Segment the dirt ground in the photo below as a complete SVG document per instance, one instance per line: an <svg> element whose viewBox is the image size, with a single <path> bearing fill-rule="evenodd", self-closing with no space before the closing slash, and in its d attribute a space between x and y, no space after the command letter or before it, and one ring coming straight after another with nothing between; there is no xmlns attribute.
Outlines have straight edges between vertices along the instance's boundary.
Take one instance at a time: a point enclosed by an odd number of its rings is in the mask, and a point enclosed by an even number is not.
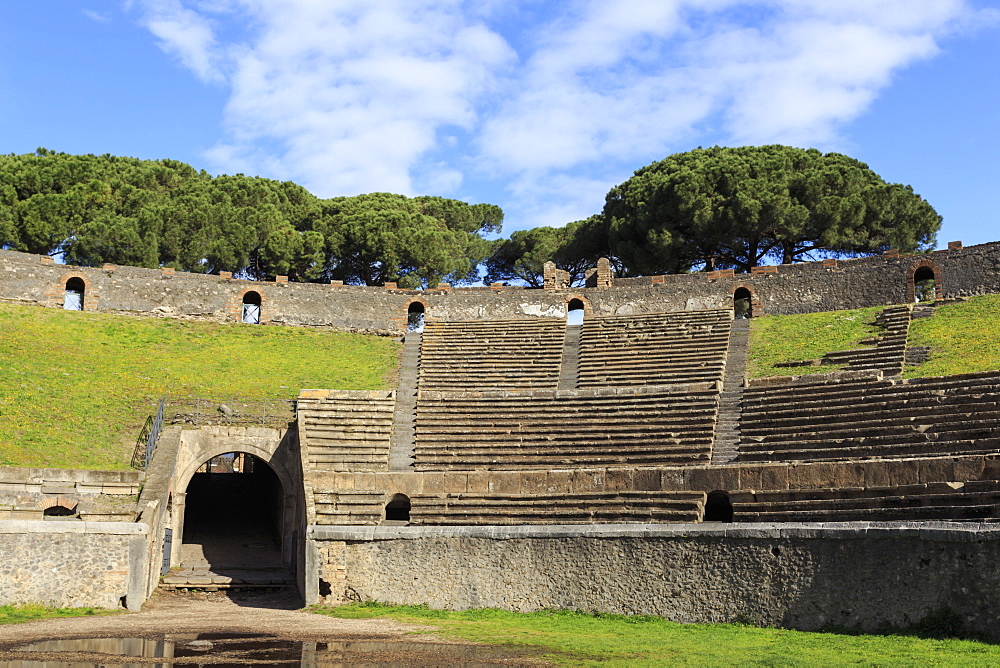
<svg viewBox="0 0 1000 668"><path fill-rule="evenodd" d="M163 665L165 660L130 656L97 655L92 652L18 651L26 644L57 639L114 638L176 639L178 644L192 640L198 635L255 634L291 641L308 641L305 646L324 650L308 654L309 660L288 660L284 665L439 665L453 663L468 665L545 665L530 653L516 648L498 648L443 639L427 632L429 628L385 619L338 619L297 610L295 596L286 592L253 593L198 592L194 593L157 592L143 607L142 612L105 616L50 619L0 626L0 659L1 665L30 665L36 661L83 662L99 661L102 665L156 663ZM241 658L225 655L211 661L216 665L221 661L244 665L258 662L250 652ZM170 659L174 663L204 663L208 656ZM277 665L275 660L263 661L259 662Z"/></svg>

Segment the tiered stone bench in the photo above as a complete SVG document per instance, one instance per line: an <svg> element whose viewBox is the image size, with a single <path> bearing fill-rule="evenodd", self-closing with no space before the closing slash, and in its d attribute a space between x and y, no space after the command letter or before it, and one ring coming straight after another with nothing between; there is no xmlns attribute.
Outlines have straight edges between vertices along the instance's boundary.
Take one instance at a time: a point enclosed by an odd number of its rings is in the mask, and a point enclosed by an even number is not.
<svg viewBox="0 0 1000 668"><path fill-rule="evenodd" d="M583 325L580 350L578 387L657 385L720 380L723 373L732 319L732 310L713 309L627 316L587 318Z"/></svg>
<svg viewBox="0 0 1000 668"><path fill-rule="evenodd" d="M995 451L1000 448L1000 373L996 372L905 380L884 379L880 371L859 371L754 381L743 397L739 461L798 461L948 455Z"/></svg>
<svg viewBox="0 0 1000 668"><path fill-rule="evenodd" d="M308 471L387 471L395 401L395 391L365 391L303 390L297 402L298 422L300 445L305 451L304 465Z"/></svg>
<svg viewBox="0 0 1000 668"><path fill-rule="evenodd" d="M719 381L681 385L546 391L438 392L420 391L417 402L415 470L507 469L588 466L687 464L707 461L710 455L720 387Z"/></svg>
<svg viewBox="0 0 1000 668"><path fill-rule="evenodd" d="M427 322L423 333L420 357L419 388L423 390L463 390L471 388L557 388L566 329L565 321L556 319L532 319L530 320L455 322Z"/></svg>
<svg viewBox="0 0 1000 668"><path fill-rule="evenodd" d="M411 496L410 525L498 525L553 524L698 522L703 514L705 494L700 492L623 491L603 493L506 494L424 494Z"/></svg>
<svg viewBox="0 0 1000 668"><path fill-rule="evenodd" d="M385 496L382 492L372 491L313 491L313 499L315 514L315 523L321 525L369 525L378 524L384 517Z"/></svg>
<svg viewBox="0 0 1000 668"><path fill-rule="evenodd" d="M878 369L886 376L900 375L904 364L907 340L912 311L909 305L888 307L876 317L875 323L885 329L881 334L865 343L872 343L873 347L825 353L822 359L822 364L844 364L846 369L855 370Z"/></svg>
<svg viewBox="0 0 1000 668"><path fill-rule="evenodd" d="M857 521L946 520L977 520L1000 518L1000 481L992 480L950 482L884 487L793 490L732 493L730 497L733 507L733 522L812 522Z"/></svg>

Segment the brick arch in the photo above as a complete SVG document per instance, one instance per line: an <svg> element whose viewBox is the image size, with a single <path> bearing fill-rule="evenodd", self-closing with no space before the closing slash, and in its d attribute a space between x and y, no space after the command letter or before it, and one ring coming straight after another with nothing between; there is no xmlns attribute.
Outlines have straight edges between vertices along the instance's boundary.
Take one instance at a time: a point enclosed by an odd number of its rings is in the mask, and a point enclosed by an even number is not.
<svg viewBox="0 0 1000 668"><path fill-rule="evenodd" d="M417 303L421 304L424 310L425 323L429 321L429 304L427 300L422 297L410 297L402 306L401 315L392 319L397 328L405 333L407 329L409 309L412 304Z"/></svg>
<svg viewBox="0 0 1000 668"><path fill-rule="evenodd" d="M746 282L738 282L731 285L730 294L732 299L735 299L736 292L740 289L745 289L750 293L751 299L751 317L755 318L764 314L762 303L754 286Z"/></svg>
<svg viewBox="0 0 1000 668"><path fill-rule="evenodd" d="M579 301L583 304L585 317L593 315L593 313L591 305L588 299L581 293L572 293L565 296L565 304L568 312L570 303L575 300Z"/></svg>
<svg viewBox="0 0 1000 668"><path fill-rule="evenodd" d="M76 509L78 502L76 499L60 496L55 497L49 497L44 499L37 504L38 509L43 510L58 506L64 507L72 511Z"/></svg>
<svg viewBox="0 0 1000 668"><path fill-rule="evenodd" d="M57 307L62 307L65 297L66 284L72 279L78 279L84 284L84 292L82 306L82 311L97 311L98 297L97 291L92 282L88 279L86 275L78 271L62 273L58 283L50 288L47 295L50 302L50 306Z"/></svg>
<svg viewBox="0 0 1000 668"><path fill-rule="evenodd" d="M229 318L238 322L242 322L242 307L245 296L249 293L253 292L259 295L261 300L261 307L260 324L264 324L270 321L266 311L267 296L265 290L259 285L251 285L235 293L231 299L227 307Z"/></svg>
<svg viewBox="0 0 1000 668"><path fill-rule="evenodd" d="M915 279L915 274L922 268L930 269L934 275L936 297L940 297L944 295L943 286L943 271L939 264L928 258L922 258L913 262L908 269L907 273L906 294L908 303L912 303L916 300Z"/></svg>

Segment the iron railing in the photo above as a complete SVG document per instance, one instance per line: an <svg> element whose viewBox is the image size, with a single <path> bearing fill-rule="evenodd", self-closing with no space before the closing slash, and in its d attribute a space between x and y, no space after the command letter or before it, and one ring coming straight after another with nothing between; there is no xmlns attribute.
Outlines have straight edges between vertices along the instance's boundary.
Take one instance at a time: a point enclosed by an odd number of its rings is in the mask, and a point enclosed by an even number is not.
<svg viewBox="0 0 1000 668"><path fill-rule="evenodd" d="M295 400L285 400L248 399L239 397L221 398L217 397L166 396L165 423L173 425L200 426L211 425L249 425L279 427L285 427L295 420Z"/></svg>
<svg viewBox="0 0 1000 668"><path fill-rule="evenodd" d="M131 462L133 468L147 469L151 460L163 425L165 406L165 398L160 398L156 415L147 417L146 421L137 439Z"/></svg>

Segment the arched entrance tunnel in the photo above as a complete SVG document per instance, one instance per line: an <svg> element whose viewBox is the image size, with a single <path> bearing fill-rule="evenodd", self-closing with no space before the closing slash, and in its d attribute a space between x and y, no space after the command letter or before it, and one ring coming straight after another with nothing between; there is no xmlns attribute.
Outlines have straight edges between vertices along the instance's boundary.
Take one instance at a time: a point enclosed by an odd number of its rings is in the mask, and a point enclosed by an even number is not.
<svg viewBox="0 0 1000 668"><path fill-rule="evenodd" d="M285 493L278 477L265 460L246 453L228 453L210 459L195 472L187 486L183 523L183 534L180 558L181 568L222 569L265 569L282 567L282 539L285 534L283 513Z"/></svg>

